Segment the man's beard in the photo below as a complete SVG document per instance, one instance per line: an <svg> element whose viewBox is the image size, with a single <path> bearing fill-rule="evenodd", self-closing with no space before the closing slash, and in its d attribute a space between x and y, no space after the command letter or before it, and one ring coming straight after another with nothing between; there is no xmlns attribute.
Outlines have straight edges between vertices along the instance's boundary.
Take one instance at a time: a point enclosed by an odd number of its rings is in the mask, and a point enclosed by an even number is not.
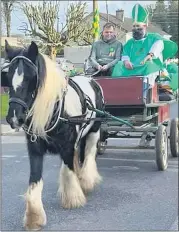
<svg viewBox="0 0 179 232"><path fill-rule="evenodd" d="M133 37L135 40L139 40L143 38L144 38L145 34L145 30L142 28L136 28L138 29L134 29L132 30L133 36Z"/></svg>
<svg viewBox="0 0 179 232"><path fill-rule="evenodd" d="M106 36L104 37L103 35L103 40L106 42L113 40L116 36L114 35L109 35L111 36Z"/></svg>

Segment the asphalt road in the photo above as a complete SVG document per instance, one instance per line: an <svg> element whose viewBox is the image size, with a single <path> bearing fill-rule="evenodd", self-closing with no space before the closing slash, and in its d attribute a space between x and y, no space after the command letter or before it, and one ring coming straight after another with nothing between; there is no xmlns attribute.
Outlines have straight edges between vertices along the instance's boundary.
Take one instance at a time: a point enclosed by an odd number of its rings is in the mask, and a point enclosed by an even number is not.
<svg viewBox="0 0 179 232"><path fill-rule="evenodd" d="M58 157L47 156L44 165L44 172L43 176L44 180L43 201L45 210L47 215L47 224L44 228L43 231L82 230L96 231L129 230L178 230L177 224L178 210L178 159L170 157L168 169L163 172L158 172L155 162L155 152L151 150L108 150L105 154L97 159L99 171L103 177L103 181L101 185L97 187L93 193L89 194L87 203L84 208L70 210L66 210L61 207L56 193L58 187L57 183L60 165L60 161ZM26 190L28 184L29 174L29 164L23 136L2 136L2 143L2 231L18 231L23 230L22 223L25 206L24 202L21 196ZM113 139L109 141L112 145L119 144L124 144L122 140ZM175 117L178 114L176 105L172 107L171 117ZM127 144L136 145L137 140L126 141Z"/></svg>

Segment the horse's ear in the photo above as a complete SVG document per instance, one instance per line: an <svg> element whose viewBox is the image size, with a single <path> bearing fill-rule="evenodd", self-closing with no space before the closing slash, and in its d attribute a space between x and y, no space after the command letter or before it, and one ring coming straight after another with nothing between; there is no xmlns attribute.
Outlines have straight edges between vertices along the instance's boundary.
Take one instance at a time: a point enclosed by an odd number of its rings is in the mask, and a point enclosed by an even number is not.
<svg viewBox="0 0 179 232"><path fill-rule="evenodd" d="M35 61L38 54L38 48L37 44L33 41L32 41L28 49L28 54L29 56L32 61Z"/></svg>
<svg viewBox="0 0 179 232"><path fill-rule="evenodd" d="M13 49L9 44L7 40L5 40L5 51L8 57L10 57L12 55Z"/></svg>

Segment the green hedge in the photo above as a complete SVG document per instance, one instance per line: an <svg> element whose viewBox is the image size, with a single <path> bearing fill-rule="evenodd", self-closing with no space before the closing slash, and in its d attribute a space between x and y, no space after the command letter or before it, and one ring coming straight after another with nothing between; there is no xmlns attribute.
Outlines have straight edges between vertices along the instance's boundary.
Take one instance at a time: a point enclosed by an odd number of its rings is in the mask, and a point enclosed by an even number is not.
<svg viewBox="0 0 179 232"><path fill-rule="evenodd" d="M1 94L1 119L4 119L6 116L8 111L8 107L9 95L7 94Z"/></svg>

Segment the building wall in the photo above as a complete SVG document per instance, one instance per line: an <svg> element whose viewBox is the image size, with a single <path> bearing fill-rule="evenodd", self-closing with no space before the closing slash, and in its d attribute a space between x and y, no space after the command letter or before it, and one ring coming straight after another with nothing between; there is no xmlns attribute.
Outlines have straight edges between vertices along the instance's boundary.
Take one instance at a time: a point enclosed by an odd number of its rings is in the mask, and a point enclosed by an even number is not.
<svg viewBox="0 0 179 232"><path fill-rule="evenodd" d="M72 47L65 47L64 50L64 58L70 61L77 67L82 67L85 61L85 59L87 59L88 58L90 54L91 46L74 46Z"/></svg>
<svg viewBox="0 0 179 232"><path fill-rule="evenodd" d="M21 47L22 45L17 37L3 37L2 35L1 40L1 46L5 46L5 40L7 40L10 45L13 46L17 47Z"/></svg>
<svg viewBox="0 0 179 232"><path fill-rule="evenodd" d="M78 46L73 44L71 47L65 47L64 50L64 58L72 62L77 67L82 67L85 61L89 56L90 54L91 46ZM120 31L120 29L116 28L117 36L118 40L124 44L126 41L126 33ZM102 32L103 27L106 23L106 20L103 20L101 17L100 19L100 32ZM91 23L92 21L92 17L89 17L86 21L85 23Z"/></svg>
<svg viewBox="0 0 179 232"><path fill-rule="evenodd" d="M127 34L126 32L126 42L130 39L132 38L132 32L128 32Z"/></svg>
<svg viewBox="0 0 179 232"><path fill-rule="evenodd" d="M122 43L125 43L126 41L126 33L125 32L120 30L120 28L116 27L116 31L118 40ZM103 28L103 26L108 22L102 18L100 18L100 24L99 22L100 28L100 34L102 32ZM90 21L91 23L93 19L92 16L89 16L86 22L90 23Z"/></svg>

